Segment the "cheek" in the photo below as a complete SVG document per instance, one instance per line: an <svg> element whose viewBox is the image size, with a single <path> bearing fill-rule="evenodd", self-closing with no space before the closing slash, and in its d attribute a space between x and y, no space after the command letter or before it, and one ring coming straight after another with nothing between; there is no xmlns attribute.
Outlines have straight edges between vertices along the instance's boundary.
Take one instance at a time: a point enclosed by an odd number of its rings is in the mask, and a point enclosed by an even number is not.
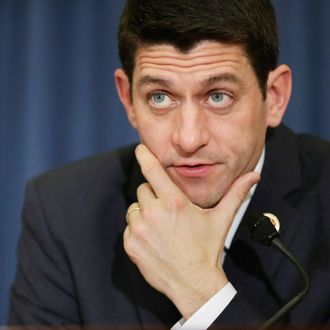
<svg viewBox="0 0 330 330"><path fill-rule="evenodd" d="M135 111L136 129L140 137L141 142L146 145L149 149L158 159L162 160L162 155L166 154L168 150L171 143L171 139L172 129L171 121L167 118L159 116L155 116L150 110L147 103L143 102L142 97L135 97L134 107Z"/></svg>
<svg viewBox="0 0 330 330"><path fill-rule="evenodd" d="M157 158L161 160L168 150L171 144L171 131L170 126L163 122L152 119L146 117L142 118L140 117L137 121L137 130L140 137L142 143L146 145L149 149Z"/></svg>
<svg viewBox="0 0 330 330"><path fill-rule="evenodd" d="M252 154L257 146L257 149L264 139L266 128L265 116L259 112L253 113L246 111L246 115L241 113L230 120L222 122L222 126L217 129L217 138L219 147L226 148L229 153L239 159L243 160L250 155L252 151Z"/></svg>

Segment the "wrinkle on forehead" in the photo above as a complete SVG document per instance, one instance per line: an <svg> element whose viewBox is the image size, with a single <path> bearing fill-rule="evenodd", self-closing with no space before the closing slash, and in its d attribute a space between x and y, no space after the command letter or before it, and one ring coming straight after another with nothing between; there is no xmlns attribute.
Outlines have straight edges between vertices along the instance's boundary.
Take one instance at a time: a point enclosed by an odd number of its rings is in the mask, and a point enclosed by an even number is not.
<svg viewBox="0 0 330 330"><path fill-rule="evenodd" d="M228 73L216 74L211 73L211 74L198 82L201 87L204 88L210 86L219 82L229 82L237 84L241 84L242 83L238 78L236 75ZM169 79L160 77L158 76L146 75L142 76L137 82L137 87L141 87L149 85L160 85L166 87L171 88L174 86L174 82Z"/></svg>
<svg viewBox="0 0 330 330"><path fill-rule="evenodd" d="M233 66L233 67L248 63L248 59L241 47L236 45L221 44L217 42L204 42L199 44L188 53L183 53L179 51L171 45L157 45L140 48L137 53L136 58L136 67L140 71L150 68L154 69L185 70L201 70L207 67L207 69L214 69L220 65L225 66Z"/></svg>

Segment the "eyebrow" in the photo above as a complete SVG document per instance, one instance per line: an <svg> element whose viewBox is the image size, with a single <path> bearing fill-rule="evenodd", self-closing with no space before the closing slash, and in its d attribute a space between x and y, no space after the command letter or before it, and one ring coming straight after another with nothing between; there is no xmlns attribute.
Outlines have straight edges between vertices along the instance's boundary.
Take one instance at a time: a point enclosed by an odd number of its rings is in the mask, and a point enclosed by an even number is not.
<svg viewBox="0 0 330 330"><path fill-rule="evenodd" d="M238 84L242 84L241 80L235 75L230 73L220 73L222 74L217 74L209 76L209 77L199 83L204 88L217 83L222 82L229 82Z"/></svg>
<svg viewBox="0 0 330 330"><path fill-rule="evenodd" d="M146 85L160 85L168 88L173 86L173 82L167 79L156 77L149 75L147 75L142 77L138 80L137 85L140 87L142 87Z"/></svg>

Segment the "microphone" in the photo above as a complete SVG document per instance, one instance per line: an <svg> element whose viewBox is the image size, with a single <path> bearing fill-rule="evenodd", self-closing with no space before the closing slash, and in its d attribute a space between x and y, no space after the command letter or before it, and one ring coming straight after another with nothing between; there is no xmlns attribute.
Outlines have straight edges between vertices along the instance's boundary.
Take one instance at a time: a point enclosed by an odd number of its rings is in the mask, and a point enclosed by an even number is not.
<svg viewBox="0 0 330 330"><path fill-rule="evenodd" d="M258 214L260 213L251 213L247 219L247 223L250 230L250 236L251 238L269 246L273 246L285 254L302 275L304 285L302 290L297 294L283 306L270 318L262 325L261 329L266 329L275 324L306 296L310 286L310 281L307 273L295 256L289 251L281 241L279 237L280 235L280 224L278 218L274 215L270 213Z"/></svg>

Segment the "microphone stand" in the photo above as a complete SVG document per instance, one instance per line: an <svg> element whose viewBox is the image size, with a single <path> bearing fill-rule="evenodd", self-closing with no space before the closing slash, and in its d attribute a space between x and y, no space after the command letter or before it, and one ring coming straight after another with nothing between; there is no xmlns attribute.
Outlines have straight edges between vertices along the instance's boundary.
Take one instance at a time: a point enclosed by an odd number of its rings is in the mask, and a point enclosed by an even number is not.
<svg viewBox="0 0 330 330"><path fill-rule="evenodd" d="M279 221L274 215L270 214L258 214L254 213L247 219L250 230L250 237L266 245L272 245L280 251L285 254L292 263L299 271L303 278L304 285L303 289L290 300L283 306L261 326L261 330L267 329L275 324L285 315L297 304L304 298L309 290L310 284L309 276L301 264L297 259L286 247L279 238L280 234L279 229L276 229L270 218L270 216L275 219L279 227Z"/></svg>
<svg viewBox="0 0 330 330"><path fill-rule="evenodd" d="M298 260L292 254L285 246L277 236L272 240L272 244L278 249L285 254L294 265L298 269L301 274L303 278L304 286L302 290L289 301L281 308L270 318L262 325L261 329L263 330L268 328L276 323L286 314L297 304L304 298L309 290L310 284L309 276Z"/></svg>

